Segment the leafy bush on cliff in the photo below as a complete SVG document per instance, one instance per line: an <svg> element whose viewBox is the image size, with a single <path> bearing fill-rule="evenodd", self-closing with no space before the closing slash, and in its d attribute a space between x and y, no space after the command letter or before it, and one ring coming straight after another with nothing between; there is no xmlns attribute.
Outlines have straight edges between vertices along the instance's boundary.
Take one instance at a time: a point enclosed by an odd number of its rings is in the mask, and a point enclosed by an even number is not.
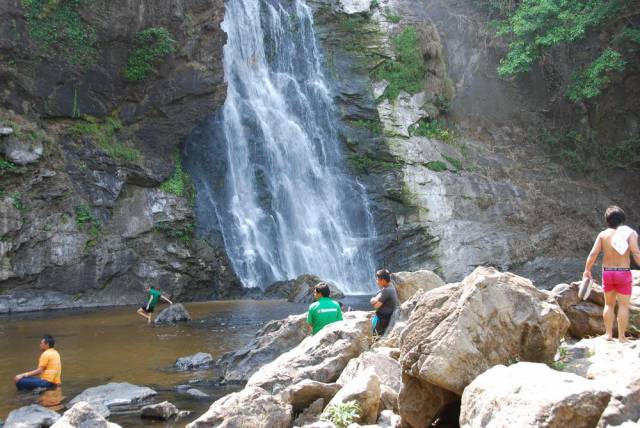
<svg viewBox="0 0 640 428"><path fill-rule="evenodd" d="M46 53L58 50L67 56L71 64L84 66L92 64L96 61L97 54L96 43L97 39L95 29L83 20L79 12L80 8L88 4L88 0L22 0L22 4L25 10L25 17L30 36L34 39Z"/></svg>
<svg viewBox="0 0 640 428"><path fill-rule="evenodd" d="M585 38L589 32L601 32L607 34L614 29L615 35L610 38L609 46L604 48L591 64L584 69L575 73L567 95L573 101L579 101L596 97L610 82L610 75L624 71L628 63L638 61L635 53L640 42L640 32L630 24L625 27L625 22L633 22L629 19L639 14L633 9L637 2L626 0L522 0L517 5L511 2L509 7L500 11L508 17L499 24L498 35L510 40L508 52L501 62L497 72L503 77L513 76L526 72L547 53L555 47L575 43ZM497 2L501 0L477 0L482 4Z"/></svg>
<svg viewBox="0 0 640 428"><path fill-rule="evenodd" d="M135 39L135 47L129 56L124 71L124 76L126 80L134 82L145 80L150 77L155 67L158 63L160 59L174 52L176 42L172 37L171 33L164 27L150 27L136 34Z"/></svg>
<svg viewBox="0 0 640 428"><path fill-rule="evenodd" d="M401 91L405 91L410 94L416 94L424 89L425 70L423 57L418 45L418 35L414 27L408 25L399 35L395 37L393 41L395 49L396 58L384 61L378 68L373 71L373 77L378 80L387 80L389 84L382 97L391 100L396 99Z"/></svg>
<svg viewBox="0 0 640 428"><path fill-rule="evenodd" d="M103 122L99 122L95 117L89 116L83 116L83 118L75 122L69 129L70 134L77 137L85 136L90 137L95 141L97 146L108 155L112 157L130 162L137 162L142 158L142 154L136 149L128 146L118 141L117 134L122 127L121 123L118 119L111 117L105 118Z"/></svg>

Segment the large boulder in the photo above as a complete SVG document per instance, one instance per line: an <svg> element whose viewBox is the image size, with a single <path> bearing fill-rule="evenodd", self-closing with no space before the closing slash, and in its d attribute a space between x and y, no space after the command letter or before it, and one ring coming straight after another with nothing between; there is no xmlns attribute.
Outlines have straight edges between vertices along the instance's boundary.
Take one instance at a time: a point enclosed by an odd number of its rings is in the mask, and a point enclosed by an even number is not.
<svg viewBox="0 0 640 428"><path fill-rule="evenodd" d="M400 361L403 371L403 384L399 398L400 414L405 422L414 428L431 423L446 406L457 399L467 385L480 374L495 365L517 360L549 362L553 360L556 350L570 323L560 308L548 294L535 288L529 280L509 273L502 273L492 268L479 267L461 283L436 288L423 294L412 311L406 327L400 337L401 352Z"/></svg>
<svg viewBox="0 0 640 428"><path fill-rule="evenodd" d="M444 286L445 282L436 274L432 271L428 270L419 270L421 271L409 272L399 272L392 274L392 280L395 286L400 305L405 302L418 292L423 291L428 291L438 287Z"/></svg>
<svg viewBox="0 0 640 428"><path fill-rule="evenodd" d="M60 415L40 405L33 404L12 411L9 414L4 424L4 428L44 428L49 427L55 423L60 417Z"/></svg>
<svg viewBox="0 0 640 428"><path fill-rule="evenodd" d="M175 324L179 322L191 321L191 316L184 306L180 303L175 303L161 311L154 321L155 325L170 324Z"/></svg>
<svg viewBox="0 0 640 428"><path fill-rule="evenodd" d="M595 426L610 398L609 392L602 390L595 383L575 375L556 371L543 364L529 363L523 362L506 367L499 364L477 377L465 390L462 397L460 423L461 428L485 426L504 427L523 426L557 428L569 427L582 428L590 428Z"/></svg>
<svg viewBox="0 0 640 428"><path fill-rule="evenodd" d="M179 414L179 409L174 405L167 401L162 401L164 402L149 405L142 407L140 414L141 418L153 419L162 420L167 420Z"/></svg>
<svg viewBox="0 0 640 428"><path fill-rule="evenodd" d="M363 353L350 361L342 372L336 383L342 385L346 385L366 370L371 370L379 377L381 384L387 386L397 393L399 393L402 383L402 375L399 362L381 352L376 352L376 350L372 350Z"/></svg>
<svg viewBox="0 0 640 428"><path fill-rule="evenodd" d="M578 293L580 282L575 282L570 284L558 284L553 288L552 293L570 321L569 333L576 338L583 338L593 336L601 335L605 333L604 322L602 316L604 305L604 294L602 289L599 285L594 284L587 300L582 300L578 297ZM640 299L632 298L630 310L628 333L634 336L640 336ZM617 323L614 323L614 333L617 334Z"/></svg>
<svg viewBox="0 0 640 428"><path fill-rule="evenodd" d="M314 301L313 290L316 285L321 282L325 282L329 285L331 292L330 297L334 299L339 299L344 297L342 291L334 284L330 282L321 280L318 276L305 274L295 279L284 281L279 281L272 284L264 291L265 297L272 298L284 298L293 303L311 303Z"/></svg>
<svg viewBox="0 0 640 428"><path fill-rule="evenodd" d="M333 406L337 406L348 402L355 401L360 409L360 417L355 421L359 423L372 424L376 422L378 415L381 391L380 379L372 369L362 372L343 387L331 400L327 405L327 409Z"/></svg>
<svg viewBox="0 0 640 428"><path fill-rule="evenodd" d="M110 383L103 385L86 389L69 402L71 406L83 401L88 403L93 407L105 407L111 410L120 406L128 406L137 405L142 403L149 398L154 396L158 393L151 388L125 383Z"/></svg>
<svg viewBox="0 0 640 428"><path fill-rule="evenodd" d="M343 386L336 383L324 383L311 380L305 379L285 389L281 394L283 400L292 405L295 414L307 408L318 399L322 399L325 403L331 400L341 388Z"/></svg>
<svg viewBox="0 0 640 428"><path fill-rule="evenodd" d="M254 339L247 345L238 351L226 353L218 362L222 372L222 377L227 381L247 381L259 368L275 359L282 354L296 347L308 334L306 314L292 315L285 319L271 321L258 331Z"/></svg>
<svg viewBox="0 0 640 428"><path fill-rule="evenodd" d="M199 352L190 356L181 357L177 359L175 365L176 369L181 371L197 369L206 368L214 361L210 353Z"/></svg>
<svg viewBox="0 0 640 428"><path fill-rule="evenodd" d="M502 273L492 268L479 267L458 286L440 287L424 294L412 313L408 324L401 337L401 362L403 370L411 376L458 394L478 375L496 364L504 364L515 359L523 361L546 362L552 361L560 342L567 330L569 322L559 306L545 293L535 288L529 280L509 273Z"/></svg>
<svg viewBox="0 0 640 428"><path fill-rule="evenodd" d="M621 425L628 422L640 421L640 377L637 377L629 382L625 382L621 385L618 385L613 389L611 399L601 416L597 426L599 428Z"/></svg>
<svg viewBox="0 0 640 428"><path fill-rule="evenodd" d="M273 395L261 388L249 386L238 392L223 397L212 404L208 411L190 424L185 428L237 428L241 427L262 428L288 428L292 418L292 407L281 400L278 395Z"/></svg>
<svg viewBox="0 0 640 428"><path fill-rule="evenodd" d="M92 407L89 403L82 401L75 404L68 410L64 414L56 423L52 425L52 428L120 428L120 425L107 421L103 415L99 411Z"/></svg>
<svg viewBox="0 0 640 428"><path fill-rule="evenodd" d="M247 386L261 387L271 392L276 393L304 379L309 379L327 383L335 382L349 361L369 348L372 337L371 332L370 313L358 311L344 313L344 320L330 324L315 335L308 337L297 346L264 366L249 379Z"/></svg>

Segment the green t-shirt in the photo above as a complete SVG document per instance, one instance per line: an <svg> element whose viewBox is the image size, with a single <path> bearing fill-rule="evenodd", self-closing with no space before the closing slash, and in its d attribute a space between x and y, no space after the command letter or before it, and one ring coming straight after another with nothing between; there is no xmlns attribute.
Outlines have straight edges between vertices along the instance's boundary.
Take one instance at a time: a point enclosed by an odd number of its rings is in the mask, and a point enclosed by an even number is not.
<svg viewBox="0 0 640 428"><path fill-rule="evenodd" d="M321 297L319 300L311 304L308 311L307 320L308 324L312 326L312 333L315 334L327 325L337 321L342 320L342 314L340 304L327 297Z"/></svg>
<svg viewBox="0 0 640 428"><path fill-rule="evenodd" d="M149 292L151 299L150 303L148 303L148 309L151 309L155 307L159 300L162 293L156 290L152 289Z"/></svg>

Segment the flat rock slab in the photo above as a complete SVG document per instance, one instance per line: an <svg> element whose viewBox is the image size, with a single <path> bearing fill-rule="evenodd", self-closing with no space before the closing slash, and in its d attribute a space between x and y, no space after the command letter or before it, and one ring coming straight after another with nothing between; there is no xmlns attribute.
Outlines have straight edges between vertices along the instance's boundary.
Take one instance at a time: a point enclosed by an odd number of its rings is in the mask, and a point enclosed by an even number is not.
<svg viewBox="0 0 640 428"><path fill-rule="evenodd" d="M197 353L189 356L181 357L176 360L175 366L177 370L183 370L181 371L190 370L204 368L208 367L213 361L211 354L202 352Z"/></svg>
<svg viewBox="0 0 640 428"><path fill-rule="evenodd" d="M3 428L41 428L48 427L54 424L61 416L57 413L42 406L33 404L28 406L22 407L11 412L9 414Z"/></svg>
<svg viewBox="0 0 640 428"><path fill-rule="evenodd" d="M90 388L85 390L68 403L72 406L78 402L85 401L92 405L103 406L111 410L119 406L127 406L140 404L145 400L156 395L158 393L151 388L125 383L108 383L108 384Z"/></svg>

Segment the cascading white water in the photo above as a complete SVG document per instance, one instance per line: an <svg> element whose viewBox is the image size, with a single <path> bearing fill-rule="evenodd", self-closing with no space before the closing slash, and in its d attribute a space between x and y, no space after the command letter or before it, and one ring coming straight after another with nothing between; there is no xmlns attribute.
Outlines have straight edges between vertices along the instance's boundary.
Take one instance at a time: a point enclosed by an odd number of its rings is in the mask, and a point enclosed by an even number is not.
<svg viewBox="0 0 640 428"><path fill-rule="evenodd" d="M265 287L275 281L294 278L303 273L314 274L336 283L347 293L363 293L373 290L373 261L371 243L375 233L362 186L347 174L336 129L338 124L329 84L323 75L321 56L315 37L311 9L301 0L227 0L223 28L229 37L224 50L224 71L228 85L226 103L211 127L210 146L220 154L222 146L226 152L224 184L217 187L196 171L194 179L198 188L199 222L208 204L215 209L227 251L236 272L246 287Z"/></svg>

